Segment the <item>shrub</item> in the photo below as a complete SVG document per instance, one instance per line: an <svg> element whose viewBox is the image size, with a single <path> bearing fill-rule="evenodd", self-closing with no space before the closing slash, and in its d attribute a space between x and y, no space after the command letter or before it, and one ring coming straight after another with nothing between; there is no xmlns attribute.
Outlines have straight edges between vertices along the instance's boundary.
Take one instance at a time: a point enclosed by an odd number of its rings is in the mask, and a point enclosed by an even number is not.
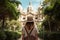
<svg viewBox="0 0 60 40"><path fill-rule="evenodd" d="M6 35L5 35L4 31L0 30L0 40L5 40L6 39Z"/></svg>
<svg viewBox="0 0 60 40"><path fill-rule="evenodd" d="M43 31L45 32L41 31L39 34L39 38L41 38L45 40L60 40L60 33L58 32L51 32Z"/></svg>
<svg viewBox="0 0 60 40"><path fill-rule="evenodd" d="M15 32L7 31L5 31L6 36L7 36L6 40L18 40L16 39L20 38L21 35Z"/></svg>

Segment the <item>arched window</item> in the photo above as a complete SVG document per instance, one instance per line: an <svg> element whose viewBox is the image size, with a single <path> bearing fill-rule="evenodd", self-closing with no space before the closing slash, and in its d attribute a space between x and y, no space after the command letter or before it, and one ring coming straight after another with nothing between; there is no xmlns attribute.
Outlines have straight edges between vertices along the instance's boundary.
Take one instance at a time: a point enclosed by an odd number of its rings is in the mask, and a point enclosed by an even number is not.
<svg viewBox="0 0 60 40"><path fill-rule="evenodd" d="M25 20L25 17L22 18Z"/></svg>
<svg viewBox="0 0 60 40"><path fill-rule="evenodd" d="M38 17L35 17L35 19L38 19Z"/></svg>

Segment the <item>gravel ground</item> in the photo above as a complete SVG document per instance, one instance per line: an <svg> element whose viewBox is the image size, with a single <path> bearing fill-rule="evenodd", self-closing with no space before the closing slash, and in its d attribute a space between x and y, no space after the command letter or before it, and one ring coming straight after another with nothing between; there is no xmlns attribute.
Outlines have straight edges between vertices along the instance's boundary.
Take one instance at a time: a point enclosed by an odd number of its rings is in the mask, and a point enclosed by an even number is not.
<svg viewBox="0 0 60 40"><path fill-rule="evenodd" d="M21 38L17 40L22 40L22 38ZM38 38L38 40L43 40L39 38Z"/></svg>

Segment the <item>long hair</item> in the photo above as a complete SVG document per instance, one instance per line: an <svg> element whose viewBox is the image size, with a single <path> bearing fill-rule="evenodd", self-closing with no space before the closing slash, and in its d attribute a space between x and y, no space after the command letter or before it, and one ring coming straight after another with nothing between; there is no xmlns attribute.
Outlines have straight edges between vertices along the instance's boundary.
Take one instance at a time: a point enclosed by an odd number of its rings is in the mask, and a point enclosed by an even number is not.
<svg viewBox="0 0 60 40"><path fill-rule="evenodd" d="M25 24L25 28L26 27L30 29L32 27L34 27L34 22L28 22Z"/></svg>

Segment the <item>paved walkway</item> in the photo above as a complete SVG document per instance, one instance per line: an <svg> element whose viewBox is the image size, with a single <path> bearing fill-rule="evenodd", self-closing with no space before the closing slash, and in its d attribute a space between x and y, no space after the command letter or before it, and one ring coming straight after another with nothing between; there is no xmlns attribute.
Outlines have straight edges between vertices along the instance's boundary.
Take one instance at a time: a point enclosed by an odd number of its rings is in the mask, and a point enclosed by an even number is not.
<svg viewBox="0 0 60 40"><path fill-rule="evenodd" d="M22 38L21 38L17 40L22 40ZM43 40L39 38L38 38L38 40Z"/></svg>

